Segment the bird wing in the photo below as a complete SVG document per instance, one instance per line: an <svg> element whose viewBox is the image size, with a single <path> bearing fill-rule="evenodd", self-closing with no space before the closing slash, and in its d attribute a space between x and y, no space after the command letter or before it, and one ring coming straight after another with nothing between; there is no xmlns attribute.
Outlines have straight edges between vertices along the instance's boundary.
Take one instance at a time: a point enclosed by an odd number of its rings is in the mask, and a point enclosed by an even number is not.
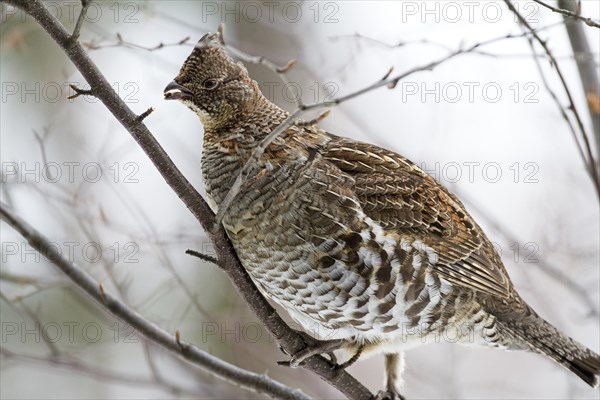
<svg viewBox="0 0 600 400"><path fill-rule="evenodd" d="M437 252L437 262L433 268L442 277L452 283L500 297L508 297L511 291L511 283L498 254L479 226L474 221L460 201L446 189L413 163L400 155L379 147L330 134L331 139L324 149L324 157L354 179L355 183L354 189L365 214L385 228L403 234L414 235Z"/></svg>

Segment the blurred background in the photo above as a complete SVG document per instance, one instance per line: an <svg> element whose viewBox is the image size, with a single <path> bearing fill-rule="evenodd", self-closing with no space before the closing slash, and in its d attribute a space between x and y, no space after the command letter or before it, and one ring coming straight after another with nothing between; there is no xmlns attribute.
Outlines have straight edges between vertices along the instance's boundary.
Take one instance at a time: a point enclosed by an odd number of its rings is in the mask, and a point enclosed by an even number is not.
<svg viewBox="0 0 600 400"><path fill-rule="evenodd" d="M286 359L218 267L183 254L189 248L213 255L212 246L197 223L130 136L98 100L85 96L70 100L69 82L85 89L86 83L61 50L30 17L3 2L1 34L1 200L50 239L70 259L87 269L109 292L125 301L149 320L229 362L279 380L317 398L341 398L341 394L307 371L278 367L275 361ZM393 91L383 87L335 107L320 126L333 133L382 145L411 159L460 197L497 247L519 292L543 317L597 353L600 349L599 306L599 200L567 125L544 82L555 92L562 107L568 104L556 73L541 47L522 37L498 40L401 81ZM264 56L280 66L297 59L287 84L263 65L245 64L267 97L292 112L300 95L305 103L318 102L355 91L381 79L392 65L397 74L442 58L457 49L522 31L504 2L419 1L225 2L189 1L97 1L90 6L80 39L112 86L137 114L155 106L156 110L144 121L186 177L203 193L200 164L203 129L197 117L180 103L163 101L163 88L173 79L196 41L225 21L225 38L229 44L252 55ZM44 258L36 254L13 229L1 223L0 315L1 319L0 397L5 398L261 398L184 363L166 351L145 342L135 331L100 310ZM404 395L410 399L598 399L600 394L563 369L538 355L463 347L444 340L408 351ZM513 2L548 43L559 64L588 133L594 132L562 17L532 1ZM383 358L376 357L354 364L349 371L372 390L380 389L383 375ZM50 1L45 3L69 30L74 28L80 6L78 1ZM582 0L582 16L600 19L600 1ZM600 39L597 28L585 27L596 66Z"/></svg>

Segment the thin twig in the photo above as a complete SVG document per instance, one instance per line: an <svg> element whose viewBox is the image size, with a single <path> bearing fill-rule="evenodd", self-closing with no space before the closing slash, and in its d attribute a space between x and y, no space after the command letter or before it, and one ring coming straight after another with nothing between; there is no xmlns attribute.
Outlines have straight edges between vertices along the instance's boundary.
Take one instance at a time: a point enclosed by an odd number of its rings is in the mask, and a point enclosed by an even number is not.
<svg viewBox="0 0 600 400"><path fill-rule="evenodd" d="M71 35L71 39L73 42L77 41L80 35L80 31L84 21L87 11L88 8L91 3L91 0L81 0L82 9L81 10L77 20L76 25Z"/></svg>
<svg viewBox="0 0 600 400"><path fill-rule="evenodd" d="M301 127L314 125L319 123L327 117L331 112L331 110L326 110L313 119L305 121L296 121L295 124L296 126Z"/></svg>
<svg viewBox="0 0 600 400"><path fill-rule="evenodd" d="M408 45L428 45L437 47L444 50L450 51L454 50L450 46L437 42L432 41L426 38L408 41L400 41L393 43L389 43L379 39L371 37L358 33L343 35L335 35L327 37L331 41L337 41L344 39L362 41L390 49L395 49L404 47ZM495 58L514 58L531 57L531 53L523 54L513 54L507 53L497 54L482 50L477 50L470 53ZM574 55L554 56L558 59L565 58L570 59L587 58L593 60L599 53L590 52L586 53L575 52ZM564 25L564 22L556 22L535 29L537 33L541 32L546 30ZM543 53L536 53L534 57L543 58L547 58L547 54Z"/></svg>
<svg viewBox="0 0 600 400"><path fill-rule="evenodd" d="M91 42L84 42L83 44L87 49L92 50L97 50L105 48L118 47L125 47L134 48L151 52L159 50L168 47L186 45L194 45L189 43L190 37L188 36L178 41L170 43L159 42L156 46L145 46L124 40L121 34L117 33L116 35L117 39L117 43L105 44L98 44Z"/></svg>
<svg viewBox="0 0 600 400"><path fill-rule="evenodd" d="M153 107L149 107L146 111L139 115L137 118L138 121L141 122L153 112L155 111L155 108Z"/></svg>
<svg viewBox="0 0 600 400"><path fill-rule="evenodd" d="M48 160L46 150L44 143L47 137L49 132L47 128L44 128L44 132L43 136L38 133L35 129L32 129L35 138L39 146L42 159L43 165L48 165ZM54 176L48 171L49 176L49 180L54 180Z"/></svg>
<svg viewBox="0 0 600 400"><path fill-rule="evenodd" d="M591 18L587 18L567 9L554 7L542 1L538 0L532 0L536 3L556 13L560 13L567 17L575 18L583 22L587 25L593 27L600 28L600 23L596 22ZM560 0L559 3L560 5Z"/></svg>
<svg viewBox="0 0 600 400"><path fill-rule="evenodd" d="M76 93L73 95L68 96L67 99L71 100L83 95L95 96L92 90L91 89L85 90L87 89L81 89L76 86L72 84L68 84Z"/></svg>
<svg viewBox="0 0 600 400"><path fill-rule="evenodd" d="M582 137L587 158L583 160L590 173L594 187L600 200L600 175L599 168L594 160L594 157L591 148L588 135L580 115L577 109L571 92L557 61L548 46L546 41L542 39L535 30L514 6L510 0L503 0L509 9L513 12L521 24L526 27L535 39L542 47L550 59L563 87L569 102L569 109L573 114L576 120Z"/></svg>
<svg viewBox="0 0 600 400"><path fill-rule="evenodd" d="M449 46L442 43L436 42L426 38L419 39L408 41L398 41L394 43L389 43L382 40L361 34L357 32L353 34L339 35L328 36L328 39L333 42L336 42L342 39L347 39L366 42L390 49L394 49L416 44L421 45L429 45L448 51L454 50ZM479 54L489 56L493 56L493 54L478 50L473 52L475 54Z"/></svg>
<svg viewBox="0 0 600 400"><path fill-rule="evenodd" d="M218 261L216 258L194 250L189 249L185 251L185 254L187 254L198 258L204 261L205 261L218 265Z"/></svg>
<svg viewBox="0 0 600 400"><path fill-rule="evenodd" d="M8 272L5 270L0 270L0 280L1 280L19 285L32 285L37 287L44 286L53 286L48 283L42 282L36 277L18 275Z"/></svg>

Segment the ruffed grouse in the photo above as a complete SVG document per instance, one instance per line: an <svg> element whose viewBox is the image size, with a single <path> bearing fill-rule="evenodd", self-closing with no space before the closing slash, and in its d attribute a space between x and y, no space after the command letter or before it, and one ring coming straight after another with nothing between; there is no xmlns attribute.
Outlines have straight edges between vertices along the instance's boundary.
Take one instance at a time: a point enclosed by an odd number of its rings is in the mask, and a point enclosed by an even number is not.
<svg viewBox="0 0 600 400"><path fill-rule="evenodd" d="M534 312L517 294L493 245L456 197L406 158L380 147L331 134L314 125L294 125L287 129L266 149L259 163L247 176L240 192L223 218L223 224L243 265L263 294L282 306L298 322L315 336L341 342L344 349L363 354L381 352L386 355L386 393L397 394L402 349L448 331L462 343L536 352L546 355L577 375L590 385L597 386L600 372L600 356L564 335ZM165 89L165 98L180 100L198 115L204 127L202 171L211 208L216 211L251 153L266 135L278 126L289 114L265 98L242 64L234 62L220 46L216 34L202 38L185 62L176 78ZM291 359L295 363L312 354L332 350L324 346L306 350Z"/></svg>

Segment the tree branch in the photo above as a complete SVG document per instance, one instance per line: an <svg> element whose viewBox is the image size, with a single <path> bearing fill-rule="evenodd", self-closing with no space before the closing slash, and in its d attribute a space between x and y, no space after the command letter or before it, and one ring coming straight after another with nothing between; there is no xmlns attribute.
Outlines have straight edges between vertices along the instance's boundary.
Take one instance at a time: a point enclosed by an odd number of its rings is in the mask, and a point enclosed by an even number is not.
<svg viewBox="0 0 600 400"><path fill-rule="evenodd" d="M77 41L80 35L80 31L84 21L87 11L88 8L91 2L91 0L81 0L82 9L81 10L77 20L76 25L71 36L71 40L73 41Z"/></svg>
<svg viewBox="0 0 600 400"><path fill-rule="evenodd" d="M145 46L134 43L124 40L122 35L119 33L116 34L117 39L117 43L107 44L97 44L93 42L84 42L82 43L87 49L92 50L97 50L105 48L114 47L125 47L134 48L151 52L159 50L168 47L176 46L180 46L188 43L190 37L188 36L176 42L170 43L159 42L156 46Z"/></svg>
<svg viewBox="0 0 600 400"><path fill-rule="evenodd" d="M195 257L196 257L204 261L218 265L218 261L217 259L213 257L194 250L189 249L184 253Z"/></svg>
<svg viewBox="0 0 600 400"><path fill-rule="evenodd" d="M223 229L213 230L214 216L209 206L187 179L182 174L148 129L138 117L116 93L79 43L70 40L70 35L63 26L45 7L40 0L6 0L6 2L21 9L34 18L37 22L65 52L91 87L92 92L127 130L140 146L172 189L200 223L214 244L219 265L228 276L250 308L287 353L294 354L304 348L306 344L302 336L288 326L260 293L239 261L236 254ZM313 356L303 362L302 367L315 373L350 399L370 399L373 395L367 388L346 372L332 369L329 361L321 356Z"/></svg>
<svg viewBox="0 0 600 400"><path fill-rule="evenodd" d="M556 13L563 14L565 20L572 19L574 18L583 22L587 25L593 27L600 28L600 24L591 18L587 18L580 15L574 11L577 7L570 7L565 0L559 0L558 2L560 8L554 7L542 1L538 0L532 0L535 2L548 9ZM575 0L570 2L575 3Z"/></svg>
<svg viewBox="0 0 600 400"><path fill-rule="evenodd" d="M211 355L195 346L181 341L178 335L174 336L155 325L117 299L107 293L102 286L80 267L63 256L61 251L52 245L51 241L13 213L5 204L0 202L0 218L11 226L27 241L30 246L52 262L82 290L108 312L131 326L154 343L166 348L196 365L225 380L246 388L277 398L304 400L311 399L298 390L290 388L270 378L265 374L257 374L240 368Z"/></svg>
<svg viewBox="0 0 600 400"><path fill-rule="evenodd" d="M600 157L600 84L598 76L598 68L591 55L591 51L584 28L580 22L565 16L564 19L567 32L571 45L574 54L580 54L585 56L579 57L575 57L577 64L582 85L586 96L588 108L590 112L596 145L596 156ZM576 2L572 0L558 0L559 6L565 9L576 10Z"/></svg>

